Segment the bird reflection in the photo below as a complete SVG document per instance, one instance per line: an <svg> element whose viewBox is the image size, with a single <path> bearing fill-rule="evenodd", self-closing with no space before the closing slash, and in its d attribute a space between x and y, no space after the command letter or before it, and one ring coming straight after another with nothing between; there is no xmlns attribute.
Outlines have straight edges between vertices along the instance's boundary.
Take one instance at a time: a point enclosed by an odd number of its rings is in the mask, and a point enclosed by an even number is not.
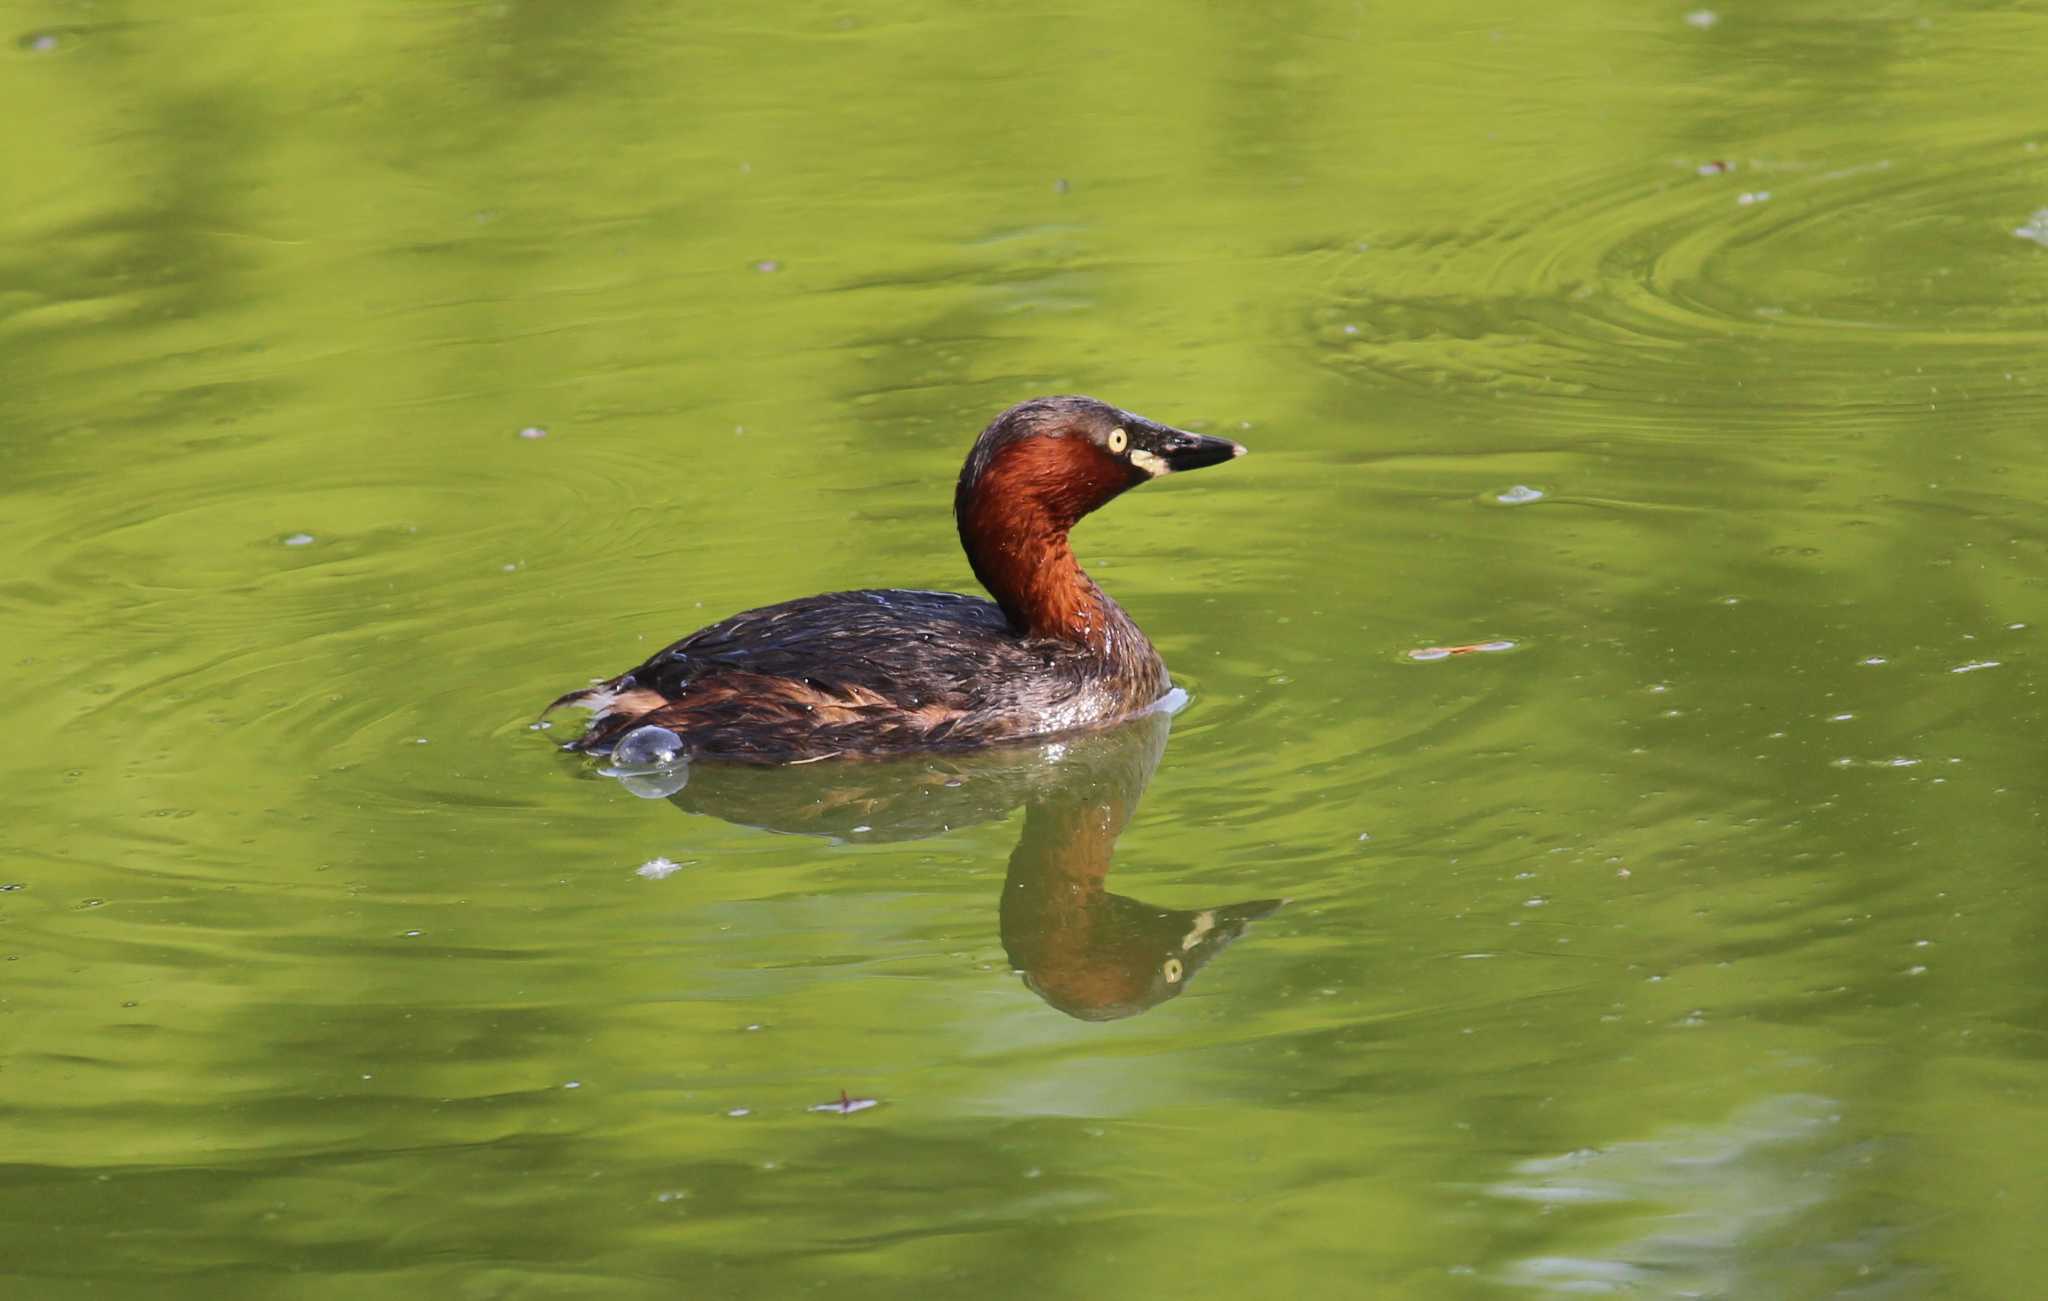
<svg viewBox="0 0 2048 1301"><path fill-rule="evenodd" d="M1005 953L1028 987L1052 1007L1081 1020L1111 1020L1141 1013L1183 992L1200 970L1257 920L1277 910L1284 900L1262 899L1188 910L1166 909L1106 890L1116 842L1131 817L1164 751L1172 718L1160 710L1108 731L1033 745L894 760L775 767L707 763L660 774L621 774L639 793L664 796L684 810L780 832L876 841L914 840L1001 817L1023 804L1023 827L1011 855L998 910Z"/></svg>

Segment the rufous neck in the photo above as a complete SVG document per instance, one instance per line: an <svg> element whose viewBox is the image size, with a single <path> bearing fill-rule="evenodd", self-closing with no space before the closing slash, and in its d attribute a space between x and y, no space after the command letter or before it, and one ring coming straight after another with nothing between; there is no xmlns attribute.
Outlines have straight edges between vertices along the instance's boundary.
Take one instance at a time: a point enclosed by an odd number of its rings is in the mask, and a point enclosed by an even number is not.
<svg viewBox="0 0 2048 1301"><path fill-rule="evenodd" d="M975 574L1006 614L1013 629L1025 636L1055 638L1102 649L1105 644L1110 607L1107 598L1079 565L1067 540L1070 523L1029 502L996 504L978 500L969 503L959 521L961 540Z"/></svg>

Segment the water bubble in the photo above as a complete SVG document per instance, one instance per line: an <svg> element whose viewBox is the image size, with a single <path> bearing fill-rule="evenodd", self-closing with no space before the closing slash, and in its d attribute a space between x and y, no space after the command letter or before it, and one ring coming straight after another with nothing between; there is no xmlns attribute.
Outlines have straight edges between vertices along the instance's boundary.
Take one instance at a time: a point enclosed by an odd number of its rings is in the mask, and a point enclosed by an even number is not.
<svg viewBox="0 0 2048 1301"><path fill-rule="evenodd" d="M753 264L753 269L760 273L767 274L778 272L782 267L778 259L761 259Z"/></svg>
<svg viewBox="0 0 2048 1301"><path fill-rule="evenodd" d="M675 762L682 753L682 741L676 733L660 725L648 724L627 733L616 745L613 754L614 763L631 768L647 768L667 766Z"/></svg>
<svg viewBox="0 0 2048 1301"><path fill-rule="evenodd" d="M681 790L688 784L689 768L685 762L668 767L660 767L644 771L620 773L613 771L622 788L632 795L644 799L665 799Z"/></svg>
<svg viewBox="0 0 2048 1301"><path fill-rule="evenodd" d="M283 545L290 547L302 547L312 544L316 539L312 534L300 532L289 535L282 539Z"/></svg>
<svg viewBox="0 0 2048 1301"><path fill-rule="evenodd" d="M651 880L663 879L681 870L683 865L663 857L656 857L636 868L636 875Z"/></svg>
<svg viewBox="0 0 2048 1301"><path fill-rule="evenodd" d="M1769 201L1772 196L1771 191L1759 190L1760 191L1745 192L1737 196L1737 204L1744 206L1749 206L1763 203Z"/></svg>
<svg viewBox="0 0 2048 1301"><path fill-rule="evenodd" d="M1546 495L1542 490L1523 484L1516 484L1496 496L1496 501L1505 505L1520 505L1542 500Z"/></svg>
<svg viewBox="0 0 2048 1301"><path fill-rule="evenodd" d="M544 427L535 425L521 428L518 432L518 437L527 440L538 440L547 437L549 431Z"/></svg>
<svg viewBox="0 0 2048 1301"><path fill-rule="evenodd" d="M1684 22L1698 30L1708 30L1717 25L1720 20L1719 14L1710 10L1702 9L1689 12L1684 16Z"/></svg>
<svg viewBox="0 0 2048 1301"><path fill-rule="evenodd" d="M42 53L54 51L59 47L60 39L55 33L41 32L25 38L22 42L23 47L31 52Z"/></svg>
<svg viewBox="0 0 2048 1301"><path fill-rule="evenodd" d="M2011 232L2016 236L2048 247L2048 206L2034 211L2028 222Z"/></svg>

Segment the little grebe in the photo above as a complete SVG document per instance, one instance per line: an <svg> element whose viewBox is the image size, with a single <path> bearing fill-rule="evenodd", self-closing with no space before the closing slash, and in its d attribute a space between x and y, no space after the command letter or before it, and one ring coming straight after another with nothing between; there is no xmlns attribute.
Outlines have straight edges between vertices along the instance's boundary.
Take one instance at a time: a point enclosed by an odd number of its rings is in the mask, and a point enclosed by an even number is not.
<svg viewBox="0 0 2048 1301"><path fill-rule="evenodd" d="M564 695L548 706L583 705L594 713L586 734L566 748L603 753L635 728L653 724L675 733L689 755L769 763L985 744L1113 723L1156 703L1172 686L1161 658L1133 620L1079 568L1067 534L1083 516L1146 479L1230 460L1247 450L1232 441L1166 427L1086 396L1033 398L1002 413L980 435L965 462L954 497L957 528L972 568L995 602L959 594L917 590L862 590L819 595L739 613L676 642L625 674Z"/></svg>

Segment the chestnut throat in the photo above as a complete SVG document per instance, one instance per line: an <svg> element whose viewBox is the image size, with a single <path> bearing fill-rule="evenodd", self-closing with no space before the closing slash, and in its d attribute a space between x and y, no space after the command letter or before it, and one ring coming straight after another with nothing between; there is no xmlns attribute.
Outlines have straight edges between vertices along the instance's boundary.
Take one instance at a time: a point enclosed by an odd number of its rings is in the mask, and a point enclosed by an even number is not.
<svg viewBox="0 0 2048 1301"><path fill-rule="evenodd" d="M1132 637L1143 639L1123 612L1083 570L1073 555L1068 534L1081 517L1128 486L1108 465L1099 469L1063 451L1053 439L1009 447L972 484L963 484L955 509L961 540L976 576L1004 611L1013 630L1024 636L1058 639L1087 648L1106 658L1115 657Z"/></svg>

